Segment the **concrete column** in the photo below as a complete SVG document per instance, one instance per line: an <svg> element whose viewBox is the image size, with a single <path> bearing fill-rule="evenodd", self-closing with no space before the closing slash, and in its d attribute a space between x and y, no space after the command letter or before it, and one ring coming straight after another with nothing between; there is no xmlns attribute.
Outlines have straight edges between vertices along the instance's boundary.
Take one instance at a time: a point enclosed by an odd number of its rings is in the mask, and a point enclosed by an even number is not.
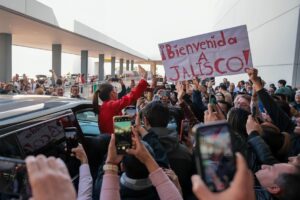
<svg viewBox="0 0 300 200"><path fill-rule="evenodd" d="M292 86L295 87L299 88L300 86L300 34L300 7L298 13L298 25L297 30L296 43L295 56L293 69Z"/></svg>
<svg viewBox="0 0 300 200"><path fill-rule="evenodd" d="M61 76L61 62L62 48L61 44L52 44L52 68L55 72L58 77Z"/></svg>
<svg viewBox="0 0 300 200"><path fill-rule="evenodd" d="M131 60L131 71L133 71L134 65L134 60Z"/></svg>
<svg viewBox="0 0 300 200"><path fill-rule="evenodd" d="M85 76L85 80L89 79L88 78L88 51L86 50L82 50L81 53L81 74L84 74Z"/></svg>
<svg viewBox="0 0 300 200"><path fill-rule="evenodd" d="M12 80L12 35L9 33L0 33L0 81L8 82Z"/></svg>
<svg viewBox="0 0 300 200"><path fill-rule="evenodd" d="M128 60L126 60L126 71L129 71L129 65L130 61Z"/></svg>
<svg viewBox="0 0 300 200"><path fill-rule="evenodd" d="M111 59L111 76L113 76L114 78L115 74L115 64L116 58L112 56Z"/></svg>
<svg viewBox="0 0 300 200"><path fill-rule="evenodd" d="M122 75L123 73L123 66L124 60L122 57L120 60L120 66L119 75Z"/></svg>
<svg viewBox="0 0 300 200"><path fill-rule="evenodd" d="M99 67L98 65L99 69L98 76L99 81L103 81L104 79L104 60L105 62L104 58L104 54L99 54Z"/></svg>

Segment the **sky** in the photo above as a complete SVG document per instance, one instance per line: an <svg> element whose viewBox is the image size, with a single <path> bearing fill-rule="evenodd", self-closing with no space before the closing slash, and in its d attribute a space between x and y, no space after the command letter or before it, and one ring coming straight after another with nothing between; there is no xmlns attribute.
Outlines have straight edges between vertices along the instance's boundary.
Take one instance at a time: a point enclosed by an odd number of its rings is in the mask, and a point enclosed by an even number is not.
<svg viewBox="0 0 300 200"><path fill-rule="evenodd" d="M61 26L69 26L73 19L77 20L93 28L142 53L151 59L159 59L160 57L157 45L159 43L203 33L210 31L212 23L209 21L210 17L209 11L211 5L210 0L147 0L50 0L37 0L52 8ZM66 12L66 7L69 10Z"/></svg>
<svg viewBox="0 0 300 200"><path fill-rule="evenodd" d="M212 17L210 13L213 0L207 0L147 0L37 0L40 2L52 8L60 26L68 29L72 29L73 21L76 20L87 25L137 51L149 58L159 60L160 56L157 45L160 43L209 32L212 30ZM47 73L51 65L51 52L47 51L36 50L20 47L13 47L13 56L21 59L13 59L13 73L26 73L32 76L38 73ZM62 54L62 73L65 74L69 72L77 74L80 70L80 60L79 56ZM109 66L105 66L105 73L109 73ZM35 57L38 52L39 56ZM95 60L91 60L91 64Z"/></svg>

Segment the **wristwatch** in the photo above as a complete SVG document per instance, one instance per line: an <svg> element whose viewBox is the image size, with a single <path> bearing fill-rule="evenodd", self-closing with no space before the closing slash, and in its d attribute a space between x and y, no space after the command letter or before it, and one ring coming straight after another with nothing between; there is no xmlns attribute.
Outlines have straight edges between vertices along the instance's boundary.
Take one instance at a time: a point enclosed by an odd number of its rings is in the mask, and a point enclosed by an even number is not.
<svg viewBox="0 0 300 200"><path fill-rule="evenodd" d="M111 171L118 172L118 166L113 164L106 164L103 166L103 170L106 171Z"/></svg>

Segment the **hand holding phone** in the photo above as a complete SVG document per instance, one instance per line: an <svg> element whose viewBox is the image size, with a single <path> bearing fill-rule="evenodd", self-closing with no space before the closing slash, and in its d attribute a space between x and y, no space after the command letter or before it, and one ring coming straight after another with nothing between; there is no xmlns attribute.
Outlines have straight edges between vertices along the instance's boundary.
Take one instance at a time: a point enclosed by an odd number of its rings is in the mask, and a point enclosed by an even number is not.
<svg viewBox="0 0 300 200"><path fill-rule="evenodd" d="M24 161L19 159L8 158L4 157L0 157L0 181L1 185L0 189L0 196L4 195L7 199L28 199L31 195L30 185L29 184L27 172L26 165Z"/></svg>
<svg viewBox="0 0 300 200"><path fill-rule="evenodd" d="M237 171L235 175L234 179L231 184L230 188L222 192L216 193L210 192L206 185L202 183L201 178L199 175L194 175L192 178L194 193L198 199L207 199L208 195L211 199L218 199L220 200L231 199L240 200L255 200L255 194L253 189L254 183L253 179L253 175L249 169L246 161L240 153L236 153L236 165Z"/></svg>
<svg viewBox="0 0 300 200"><path fill-rule="evenodd" d="M217 122L204 125L201 124L194 127L193 130L196 136L196 165L198 173L203 179L212 192L219 192L224 190L229 187L230 183L233 178L235 171L235 159L234 154L232 149L231 136L232 135L228 124L225 120L221 122Z"/></svg>
<svg viewBox="0 0 300 200"><path fill-rule="evenodd" d="M190 127L190 123L189 120L182 120L181 123L181 128L179 138L180 141L183 141L184 140L184 136L188 136L189 134Z"/></svg>
<svg viewBox="0 0 300 200"><path fill-rule="evenodd" d="M217 105L217 100L215 96L216 95L210 94L209 99L209 103L213 105Z"/></svg>
<svg viewBox="0 0 300 200"><path fill-rule="evenodd" d="M126 150L132 147L131 128L131 117L129 116L116 116L113 118L114 124L115 142L116 147L117 151L117 154L126 154Z"/></svg>
<svg viewBox="0 0 300 200"><path fill-rule="evenodd" d="M65 133L66 141L66 145L67 153L70 154L71 154L72 150L72 148L76 148L78 146L78 142L77 129L76 127L67 127L64 129Z"/></svg>
<svg viewBox="0 0 300 200"><path fill-rule="evenodd" d="M255 120L257 113L257 107L256 106L252 106L251 111L251 115Z"/></svg>

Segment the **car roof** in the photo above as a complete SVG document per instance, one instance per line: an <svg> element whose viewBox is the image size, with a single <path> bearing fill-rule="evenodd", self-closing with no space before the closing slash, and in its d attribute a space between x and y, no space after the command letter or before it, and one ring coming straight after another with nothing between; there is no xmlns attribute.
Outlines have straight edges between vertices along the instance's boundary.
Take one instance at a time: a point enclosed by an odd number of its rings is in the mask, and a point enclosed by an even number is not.
<svg viewBox="0 0 300 200"><path fill-rule="evenodd" d="M7 124L19 122L28 120L32 119L49 114L72 108L82 104L91 104L91 101L74 99L63 97L50 96L42 95L0 95L0 127Z"/></svg>

